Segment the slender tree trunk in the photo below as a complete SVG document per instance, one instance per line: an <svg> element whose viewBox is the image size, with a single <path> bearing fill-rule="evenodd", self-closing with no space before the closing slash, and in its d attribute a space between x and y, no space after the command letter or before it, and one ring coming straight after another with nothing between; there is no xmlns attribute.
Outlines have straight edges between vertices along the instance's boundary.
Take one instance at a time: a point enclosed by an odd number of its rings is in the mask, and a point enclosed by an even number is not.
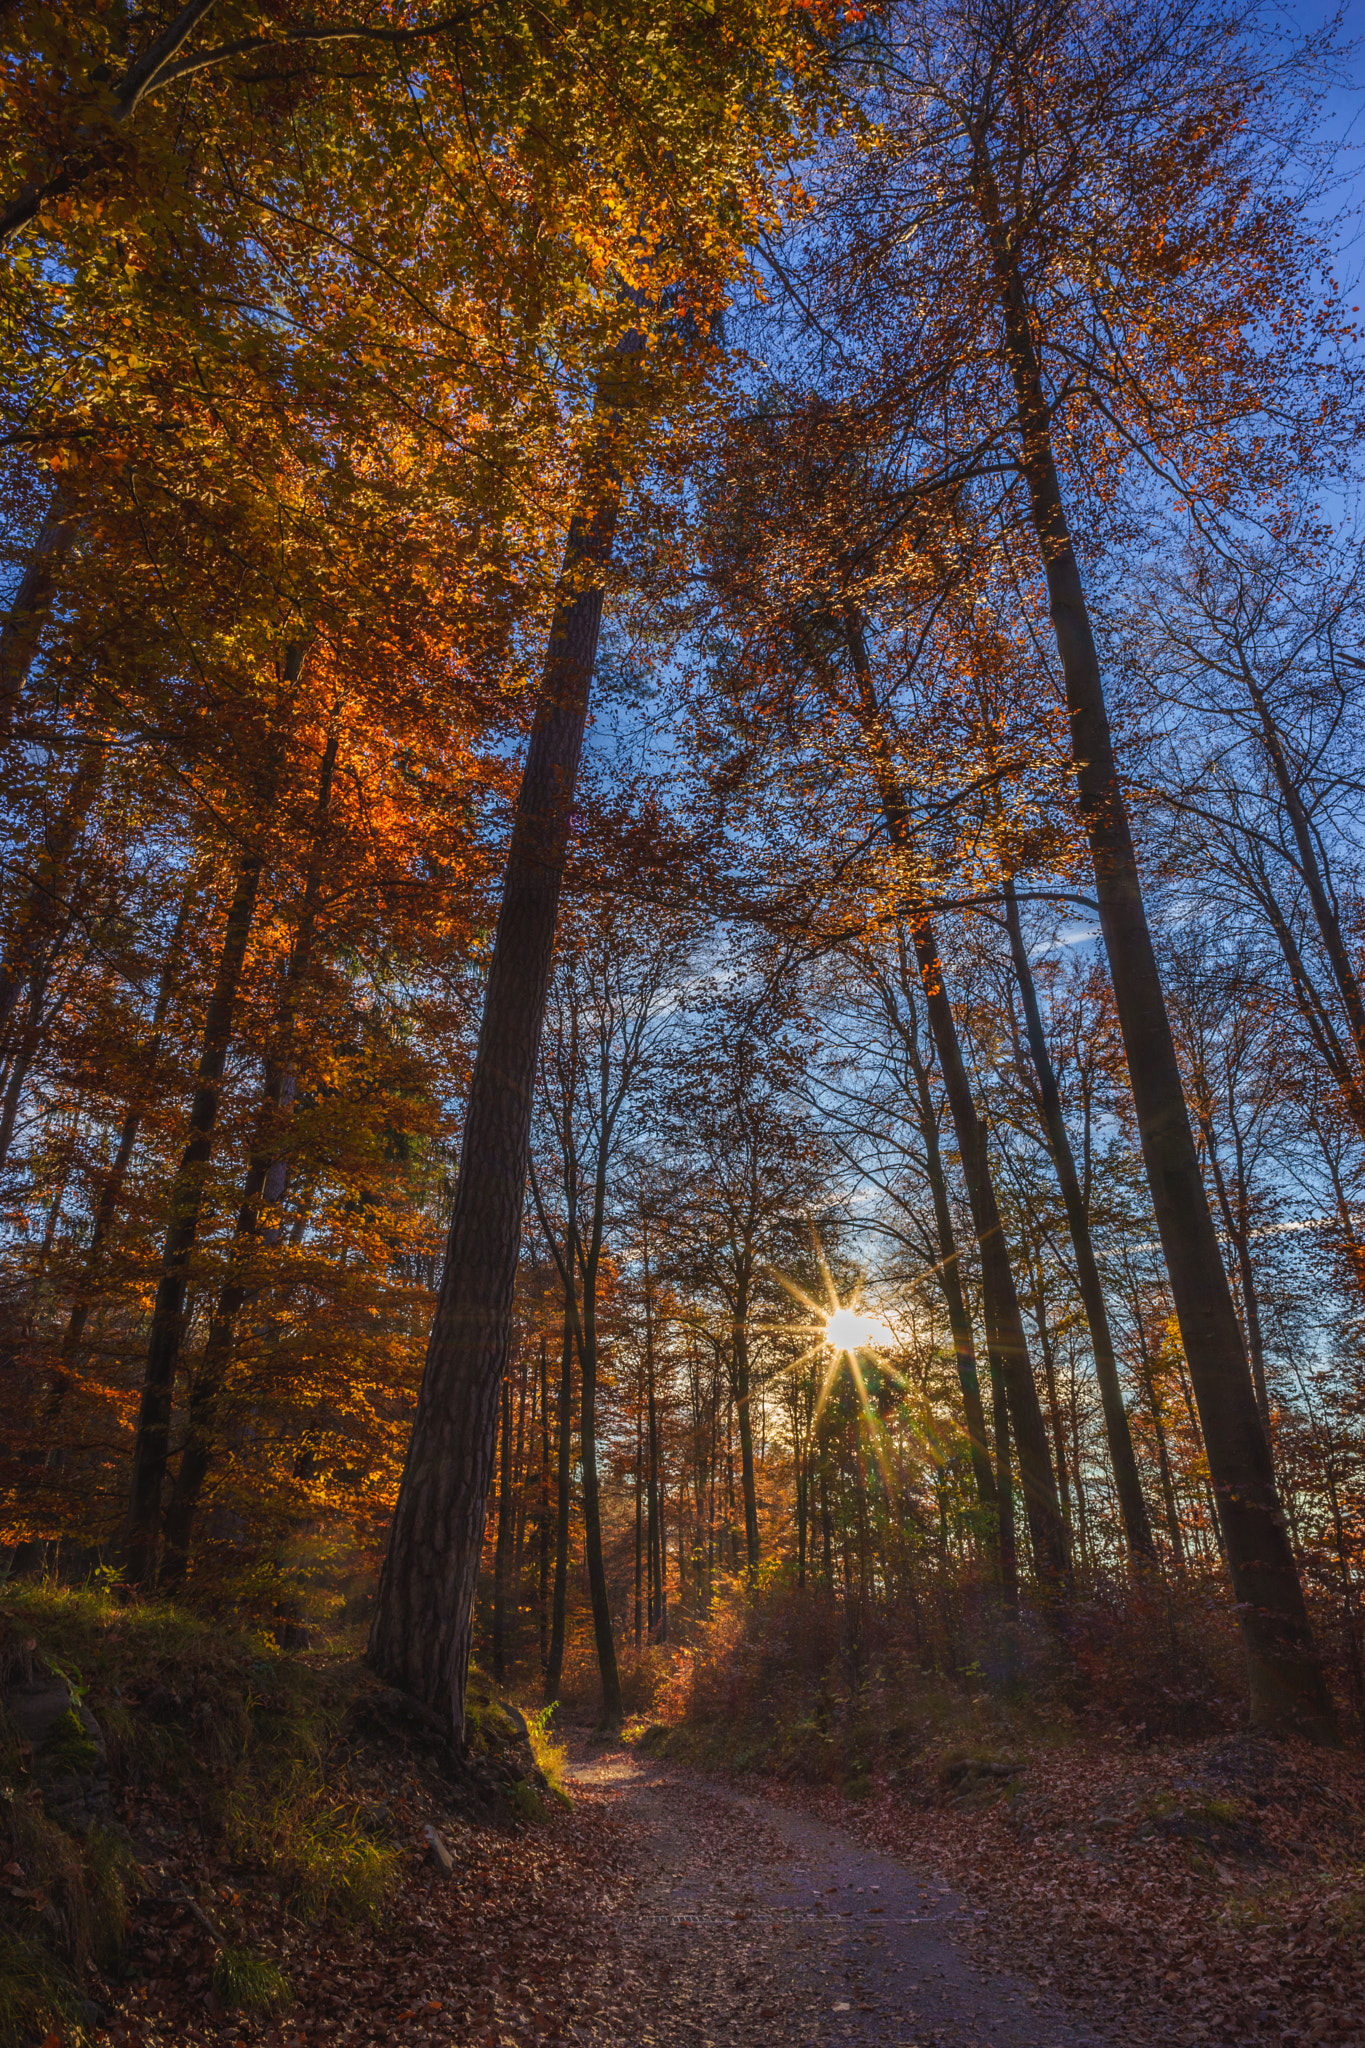
<svg viewBox="0 0 1365 2048"><path fill-rule="evenodd" d="M531 1110L569 828L620 493L610 443L620 424L621 378L641 348L632 335L599 393L599 416L608 430L588 467L568 540L541 693L523 774L465 1121L461 1162L438 1304L410 1444L384 1562L368 1653L376 1671L449 1718L457 1740L463 1740L465 1691L484 1514L496 1426L497 1393L506 1363L528 1159Z"/></svg>
<svg viewBox="0 0 1365 2048"><path fill-rule="evenodd" d="M1130 1555L1139 1563L1154 1562L1155 1549L1122 1392L1105 1298L1094 1250L1090 1224L1061 1103L1060 1091L1049 1051L1023 934L1012 877L1004 885L1006 920L1012 957L1023 1005L1027 1039L1038 1085L1038 1096L1075 1257L1078 1283L1087 1319L1120 1510Z"/></svg>
<svg viewBox="0 0 1365 2048"><path fill-rule="evenodd" d="M747 1297L740 1315L736 1321L733 1333L734 1384L741 1458L741 1485L744 1513L747 1569L751 1578L757 1573L760 1557L753 1436L750 1408L750 1384L746 1327Z"/></svg>
<svg viewBox="0 0 1365 2048"><path fill-rule="evenodd" d="M16 1127L25 1083L42 1039L43 1013L48 987L49 968L44 964L35 973L29 985L27 1011L11 1060L3 1101L0 1105L0 1168L7 1162Z"/></svg>
<svg viewBox="0 0 1365 2048"><path fill-rule="evenodd" d="M971 1323L965 1297L940 1142L938 1118L932 1100L927 1069L921 1054L912 1010L912 1027L902 1035L916 1089L917 1119L923 1144L940 1254L938 1275L946 1306L958 1370L974 1480L979 1503L994 1526L997 1520L998 1503L987 1443L987 1432ZM901 986L908 1002L912 1004L911 971L902 926L897 928Z"/></svg>
<svg viewBox="0 0 1365 2048"><path fill-rule="evenodd" d="M995 1481L997 1497L997 1524L999 1532L999 1574L1003 1597L1008 1610L1016 1612L1018 1603L1018 1566L1015 1515L1015 1495L1011 1458L1008 1397L1003 1372L992 1360L990 1368L995 1449Z"/></svg>
<svg viewBox="0 0 1365 2048"><path fill-rule="evenodd" d="M524 1349L521 1356L518 1397L518 1412L513 1465L513 1491L515 1503L514 1527L515 1531L511 1567L511 1580L514 1611L519 1609L524 1566L524 1546L526 1515L526 1472L527 1456L526 1411L529 1376L526 1367L526 1355Z"/></svg>
<svg viewBox="0 0 1365 2048"><path fill-rule="evenodd" d="M90 1298L117 1215L125 1182L148 1101L148 1077L155 1072L180 961L186 923L200 884L196 873L187 884L180 903L175 925L162 963L150 1032L141 1052L141 1080L128 1105L120 1131L119 1140L95 1210L90 1241L61 1344L58 1366L44 1412L45 1420L55 1423L70 1387L71 1362L80 1346L89 1311Z"/></svg>
<svg viewBox="0 0 1365 2048"><path fill-rule="evenodd" d="M1069 1551L1047 1444L1046 1431L1023 1330L1022 1318L990 1168L985 1128L977 1112L945 983L931 916L922 901L916 900L909 920L931 1028L966 1181L981 1261L988 1354L1006 1386L1038 1581L1045 1594L1065 1590L1070 1578ZM909 807L896 767L884 717L876 697L861 621L849 610L845 623L858 698L858 716L867 745L890 841L897 854L908 855L913 849ZM902 885L917 897L906 862Z"/></svg>
<svg viewBox="0 0 1365 2048"><path fill-rule="evenodd" d="M75 523L65 514L60 493L53 488L45 518L7 613L0 622L0 746L8 739L47 622L56 585L74 537Z"/></svg>
<svg viewBox="0 0 1365 2048"><path fill-rule="evenodd" d="M279 1229L263 1227L262 1212L280 1205L289 1175L284 1136L296 1095L295 1040L299 1005L311 973L323 881L328 822L338 745L335 728L324 746L311 850L296 931L267 1053L265 1085L235 1229L233 1245L201 1361L191 1386L186 1437L165 1522L162 1578L169 1587L181 1584L187 1568L194 1520L213 1456L218 1430L218 1413L229 1372L238 1317L258 1298L259 1288L248 1269L259 1246L278 1242Z"/></svg>
<svg viewBox="0 0 1365 2048"><path fill-rule="evenodd" d="M495 1550L492 1640L493 1679L500 1686L506 1682L506 1621L508 1556L511 1532L512 1424L510 1378L504 1375L501 1394L499 1487Z"/></svg>
<svg viewBox="0 0 1365 2048"><path fill-rule="evenodd" d="M614 1729L620 1727L623 1709L603 1557L596 1431L597 1348L594 1290L585 1285L580 1356L580 1450L582 1470L585 1548L596 1645L602 1686L601 1726Z"/></svg>
<svg viewBox="0 0 1365 2048"><path fill-rule="evenodd" d="M1198 1408L1247 1654L1252 1724L1293 1730L1333 1744L1337 1738L1322 1663L1315 1650L1302 1591L1195 1146L1145 908L1124 795L1118 775L1097 652L1054 459L1051 425L1024 287L1007 238L983 132L975 141L973 185L994 265L1022 444L1021 455L1067 695L1080 808L1092 852L1097 897L1151 1194Z"/></svg>
<svg viewBox="0 0 1365 2048"><path fill-rule="evenodd" d="M1301 797L1300 782L1286 754L1279 730L1265 697L1243 659L1243 679L1260 721L1263 743L1290 820L1302 874L1318 930L1348 1022L1359 1074L1365 1075L1365 998L1319 857L1312 823Z"/></svg>
<svg viewBox="0 0 1365 2048"><path fill-rule="evenodd" d="M188 1261L195 1243L243 966L252 926L263 865L262 855L251 850L240 861L236 891L228 912L215 982L207 1011L200 1062L190 1112L189 1137L171 1189L169 1215L134 1444L125 1570L126 1583L139 1589L150 1586L155 1576L163 1489L168 1460L171 1407L184 1331Z"/></svg>
<svg viewBox="0 0 1365 2048"><path fill-rule="evenodd" d="M550 1449L548 1403L548 1371L547 1340L542 1332L540 1344L540 1508L538 1520L538 1564L537 1597L539 1632L539 1654L542 1673L546 1671L548 1663L549 1623L548 1605L550 1538Z"/></svg>
<svg viewBox="0 0 1365 2048"><path fill-rule="evenodd" d="M67 910L69 859L104 780L105 751L101 743L82 742L77 769L66 789L58 814L46 833L0 967L0 1031L9 1022L23 987L38 971Z"/></svg>
<svg viewBox="0 0 1365 2048"><path fill-rule="evenodd" d="M1255 1278L1250 1256L1244 1201L1239 1203L1243 1215L1236 1216L1218 1152L1211 1118L1202 1118L1203 1134L1216 1194L1227 1234L1237 1260L1248 1354L1258 1410L1269 1442L1270 1423L1268 1393L1265 1371L1264 1343Z"/></svg>
<svg viewBox="0 0 1365 2048"><path fill-rule="evenodd" d="M1037 1330L1047 1392L1048 1414L1052 1429L1057 1485L1063 1515L1069 1527L1072 1523L1066 1443L1051 1335L1047 1321L1046 1303L1043 1285L1041 1252L1035 1249L1034 1282L1035 1326Z"/></svg>
<svg viewBox="0 0 1365 2048"><path fill-rule="evenodd" d="M644 1504L644 1428L641 1404L637 1398L636 1429L636 1452L634 1480L634 1641L637 1660L641 1652L644 1637L645 1573ZM652 1624L653 1588L653 1555L649 1559L650 1581L649 1592Z"/></svg>
<svg viewBox="0 0 1365 2048"><path fill-rule="evenodd" d="M557 1484L556 1535L552 1626L545 1682L545 1703L552 1704L558 1700L562 1677L565 1633L569 1540L572 1409L572 1374L574 1313L566 1285L558 1408Z"/></svg>
<svg viewBox="0 0 1365 2048"><path fill-rule="evenodd" d="M806 1577L808 1475L807 1462L803 1452L799 1410L794 1413L795 1461L795 1503L798 1541L798 1590L804 1590Z"/></svg>

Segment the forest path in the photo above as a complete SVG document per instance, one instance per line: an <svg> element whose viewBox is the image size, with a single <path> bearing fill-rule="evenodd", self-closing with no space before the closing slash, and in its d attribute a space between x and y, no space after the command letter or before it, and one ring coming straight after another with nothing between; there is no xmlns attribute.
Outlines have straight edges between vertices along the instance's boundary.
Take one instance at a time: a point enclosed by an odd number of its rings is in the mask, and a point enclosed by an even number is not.
<svg viewBox="0 0 1365 2048"><path fill-rule="evenodd" d="M629 2048L786 2048L786 2044L831 2044L831 2048L1104 2048L1111 2041L1006 1973L982 1973L950 1938L951 1923L969 1910L933 1872L872 1851L841 1830L766 1800L756 1800L679 1768L580 1737L572 1742L568 1780L597 1797L621 1828L625 1883L611 1910L612 1948L633 1960L638 2008Z"/></svg>

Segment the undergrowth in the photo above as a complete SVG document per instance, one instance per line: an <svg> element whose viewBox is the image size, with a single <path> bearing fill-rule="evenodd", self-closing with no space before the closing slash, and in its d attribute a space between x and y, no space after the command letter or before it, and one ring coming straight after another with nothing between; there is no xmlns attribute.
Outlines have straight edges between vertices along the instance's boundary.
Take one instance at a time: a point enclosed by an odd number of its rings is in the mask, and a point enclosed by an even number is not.
<svg viewBox="0 0 1365 2048"><path fill-rule="evenodd" d="M1177 1589L1102 1581L1083 1587L1063 1611L1004 1614L991 1587L959 1575L889 1609L842 1600L774 1571L755 1589L736 1579L724 1588L690 1644L650 1663L651 1690L627 1726L632 1737L701 1765L840 1784L856 1797L879 1775L891 1783L929 1759L964 1754L1003 1761L1020 1744L1065 1744L1096 1728L1136 1744L1197 1738L1238 1728L1244 1715L1242 1659L1234 1615L1222 1588L1189 1583Z"/></svg>
<svg viewBox="0 0 1365 2048"><path fill-rule="evenodd" d="M358 1671L353 1659L284 1656L268 1631L224 1625L163 1602L119 1605L107 1591L11 1583L0 1602L0 1632L18 1669L35 1643L38 1657L93 1714L106 1740L111 1781L126 1794L187 1803L197 1821L238 1867L257 1874L299 1918L375 1919L394 1887L400 1851L368 1833L332 1754ZM47 1777L90 1774L98 1748L75 1709L60 1717L36 1761L0 1715L0 1861L13 1867L0 1903L0 2048L24 2048L51 2028L76 2041L89 1969L118 1970L136 1861L133 1847L113 1816L81 1838L46 1813L36 1763ZM272 1963L230 1942L220 1944L214 1982L224 2003L261 2008L281 2004L289 1989Z"/></svg>

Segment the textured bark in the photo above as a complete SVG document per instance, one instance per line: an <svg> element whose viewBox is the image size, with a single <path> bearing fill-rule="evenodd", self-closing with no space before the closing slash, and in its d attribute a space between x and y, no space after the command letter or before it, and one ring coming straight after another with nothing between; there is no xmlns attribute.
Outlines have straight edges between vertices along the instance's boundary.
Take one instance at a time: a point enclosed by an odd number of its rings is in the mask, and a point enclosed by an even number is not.
<svg viewBox="0 0 1365 2048"><path fill-rule="evenodd" d="M1314 1648L1307 1612L1192 1133L1143 898L1126 805L1119 780L1095 641L1054 460L1050 420L1024 287L1005 230L984 137L977 140L973 177L978 207L992 256L1021 439L1021 464L1048 589L1054 633L1066 689L1080 809L1091 849L1097 897L1151 1195L1198 1409L1247 1655L1252 1723L1260 1727L1295 1730L1324 1743L1337 1740L1322 1664Z"/></svg>
<svg viewBox="0 0 1365 2048"><path fill-rule="evenodd" d="M1023 1004L1027 1040L1037 1081L1037 1092L1075 1256L1078 1283L1088 1323L1111 1460L1128 1547L1135 1562L1154 1563L1155 1548L1122 1393L1104 1293L1094 1249L1087 1210L1064 1117L1056 1074L1051 1060L1023 935L1013 881L1007 879L1004 889L1006 919L1013 962Z"/></svg>
<svg viewBox="0 0 1365 2048"><path fill-rule="evenodd" d="M908 916L927 1012L957 1140L978 1245L988 1355L1005 1386L1038 1579L1045 1592L1058 1592L1070 1583L1071 1570L1066 1526L1061 1516L1043 1416L1027 1348L1019 1302L990 1169L985 1128L977 1112L942 971L932 919L915 888L907 863L900 884L912 900ZM861 622L850 612L845 625L858 696L858 711L891 845L902 856L912 853L910 813L873 683Z"/></svg>
<svg viewBox="0 0 1365 2048"><path fill-rule="evenodd" d="M460 1167L442 1279L410 1444L385 1556L368 1652L375 1670L446 1717L458 1742L463 1740L466 1684L485 1506L490 1486L498 1389L506 1367L529 1150L530 1119L570 822L602 614L604 582L619 509L619 486L607 456L592 465L570 531L544 676L520 791L465 1121ZM607 391L599 403L613 418L618 401Z"/></svg>
<svg viewBox="0 0 1365 2048"><path fill-rule="evenodd" d="M151 1585L155 1575L163 1490L168 1462L171 1407L184 1332L188 1264L197 1236L206 1173L211 1154L223 1074L230 1043L245 954L250 937L263 865L261 854L251 850L240 861L236 891L229 907L213 992L207 1009L201 1055L191 1105L188 1140L172 1185L167 1228L135 1436L125 1566L126 1583L139 1588Z"/></svg>
<svg viewBox="0 0 1365 2048"><path fill-rule="evenodd" d="M56 585L74 536L75 524L64 512L59 494L54 491L41 529L8 611L0 623L0 745L8 738L32 667L50 611Z"/></svg>

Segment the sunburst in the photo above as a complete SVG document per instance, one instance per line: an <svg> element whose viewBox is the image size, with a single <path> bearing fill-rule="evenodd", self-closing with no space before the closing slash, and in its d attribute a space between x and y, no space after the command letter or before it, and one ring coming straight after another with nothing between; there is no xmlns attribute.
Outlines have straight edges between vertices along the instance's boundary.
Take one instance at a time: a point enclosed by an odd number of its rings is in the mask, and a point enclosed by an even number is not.
<svg viewBox="0 0 1365 2048"><path fill-rule="evenodd" d="M813 1433L841 1369L846 1368L853 1383L875 1457L889 1486L890 1474L881 1421L872 1407L860 1360L871 1357L880 1371L904 1386L908 1384L883 1355L882 1346L895 1347L894 1335L877 1319L864 1313L860 1307L864 1283L860 1276L847 1301L841 1301L817 1235L811 1232L826 1297L821 1303L780 1272L773 1275L793 1300L808 1311L818 1333L792 1363L797 1366L824 1356L827 1362L809 1425Z"/></svg>

